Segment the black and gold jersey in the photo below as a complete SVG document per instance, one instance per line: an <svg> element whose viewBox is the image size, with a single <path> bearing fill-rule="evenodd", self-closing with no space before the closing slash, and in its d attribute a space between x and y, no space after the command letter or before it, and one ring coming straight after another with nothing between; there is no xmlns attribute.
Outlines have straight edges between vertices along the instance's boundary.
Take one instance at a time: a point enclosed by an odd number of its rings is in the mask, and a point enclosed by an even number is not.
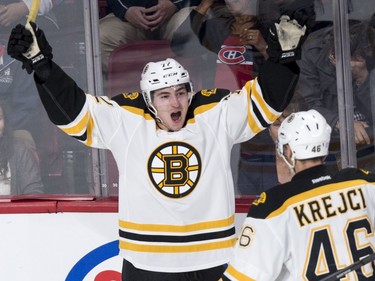
<svg viewBox="0 0 375 281"><path fill-rule="evenodd" d="M231 262L225 274L226 280L321 280L331 274L357 261L374 252L375 242L374 231L375 211L375 175L358 169L350 168L344 169L333 176L324 165L305 170L295 175L291 182L275 187L264 193L254 202L245 221L235 248L235 257ZM345 280L374 280L374 269L371 263L348 274Z"/></svg>

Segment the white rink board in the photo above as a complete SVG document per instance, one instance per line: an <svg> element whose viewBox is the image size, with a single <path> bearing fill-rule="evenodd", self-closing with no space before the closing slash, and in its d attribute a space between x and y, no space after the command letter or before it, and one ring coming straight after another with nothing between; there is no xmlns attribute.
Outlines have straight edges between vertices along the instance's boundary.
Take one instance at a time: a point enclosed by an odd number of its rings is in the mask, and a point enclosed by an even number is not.
<svg viewBox="0 0 375 281"><path fill-rule="evenodd" d="M33 281L121 281L120 276L122 261L118 254L118 226L116 213L54 213L50 214L0 214L0 280L17 281L25 280ZM236 226L238 230L246 214L236 214Z"/></svg>

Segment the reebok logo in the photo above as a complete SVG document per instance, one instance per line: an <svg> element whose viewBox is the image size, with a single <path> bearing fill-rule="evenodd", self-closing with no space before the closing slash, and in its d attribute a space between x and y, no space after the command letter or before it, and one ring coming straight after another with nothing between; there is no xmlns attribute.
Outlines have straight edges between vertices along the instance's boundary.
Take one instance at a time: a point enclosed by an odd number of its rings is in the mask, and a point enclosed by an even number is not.
<svg viewBox="0 0 375 281"><path fill-rule="evenodd" d="M312 183L314 184L320 182L328 180L331 180L332 179L331 176L327 175L326 176L322 176L318 178L314 179L312 179Z"/></svg>

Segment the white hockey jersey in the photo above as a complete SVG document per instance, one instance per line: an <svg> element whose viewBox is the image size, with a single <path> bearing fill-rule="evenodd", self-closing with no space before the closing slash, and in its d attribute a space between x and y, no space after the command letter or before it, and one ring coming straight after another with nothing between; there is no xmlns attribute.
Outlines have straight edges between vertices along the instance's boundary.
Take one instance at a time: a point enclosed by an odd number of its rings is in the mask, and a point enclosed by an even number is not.
<svg viewBox="0 0 375 281"><path fill-rule="evenodd" d="M224 89L202 90L195 94L189 109L185 126L180 131L170 132L158 129L140 93L124 93L111 99L87 94L52 61L47 79L43 82L35 81L42 101L52 122L66 133L89 146L110 150L115 158L119 173L119 240L120 254L137 268L162 272L183 272L211 268L228 262L232 254L236 237L234 223L235 208L233 183L230 165L231 148L234 144L248 140L277 119L292 97L298 75L298 69L295 64L287 65L266 62L258 79L247 82L242 90L232 93ZM263 87L261 91L260 81Z"/></svg>
<svg viewBox="0 0 375 281"><path fill-rule="evenodd" d="M115 158L119 172L119 208L120 248L122 256L139 268L155 271L173 272L188 271L217 266L228 262L235 240L234 215L235 211L233 182L230 167L230 159L232 145L249 139L277 119L280 114L265 103L259 86L254 79L240 91L231 94L226 90L204 90L196 94L191 105L186 126L177 132L170 132L157 129L155 121L147 111L142 97L140 93L123 94L111 100L105 97L95 97L88 95L84 107L74 121L59 128L72 136L80 136L86 131L87 137L84 143L92 147L109 149Z"/></svg>
<svg viewBox="0 0 375 281"><path fill-rule="evenodd" d="M241 281L252 280L262 281L285 280L295 281L308 280L320 280L348 266L374 252L375 248L374 224L375 218L375 176L356 169L344 169L334 176L329 173L325 166L318 166L299 173L294 177L290 183L275 187L261 195L258 200L254 202L244 223L235 248L235 255L226 270L224 280L237 280ZM370 263L351 273L339 280L375 280L374 263Z"/></svg>

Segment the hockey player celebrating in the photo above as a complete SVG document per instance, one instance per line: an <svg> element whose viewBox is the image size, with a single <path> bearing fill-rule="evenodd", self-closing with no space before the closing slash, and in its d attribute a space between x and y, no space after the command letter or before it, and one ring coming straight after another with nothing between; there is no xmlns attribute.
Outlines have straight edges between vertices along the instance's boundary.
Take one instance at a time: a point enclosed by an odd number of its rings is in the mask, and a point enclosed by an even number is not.
<svg viewBox="0 0 375 281"><path fill-rule="evenodd" d="M143 70L140 83L141 93L124 93L111 99L87 94L52 60L52 49L46 39L42 30L32 23L26 26L18 25L12 30L7 52L13 57L23 62L24 67L30 73L34 71L34 78L43 104L52 122L67 134L92 147L110 150L114 156L119 172L119 240L120 254L124 259L122 272L123 280L218 280L231 256L235 239L234 217L235 213L234 191L230 166L230 153L233 145L250 139L277 119L292 98L299 72L295 61L298 57L301 43L306 36L306 27L301 19L285 16L273 26L268 43L270 59L261 70L258 78L247 82L242 89L232 93L224 89L202 90L194 93L188 72L174 59L148 63Z"/></svg>
<svg viewBox="0 0 375 281"><path fill-rule="evenodd" d="M321 114L315 110L293 113L281 123L278 133L278 152L284 159L287 165L297 173L290 182L275 187L261 194L259 199L252 204L235 247L235 256L231 261L222 280L326 280L341 280L351 269L356 268L345 280L374 280L375 274L373 264L358 266L358 261L372 256L375 244L374 230L375 212L375 175L355 168L345 168L333 176L324 164L324 160L328 153L331 132L331 128ZM339 276L340 269L347 268L344 275Z"/></svg>

